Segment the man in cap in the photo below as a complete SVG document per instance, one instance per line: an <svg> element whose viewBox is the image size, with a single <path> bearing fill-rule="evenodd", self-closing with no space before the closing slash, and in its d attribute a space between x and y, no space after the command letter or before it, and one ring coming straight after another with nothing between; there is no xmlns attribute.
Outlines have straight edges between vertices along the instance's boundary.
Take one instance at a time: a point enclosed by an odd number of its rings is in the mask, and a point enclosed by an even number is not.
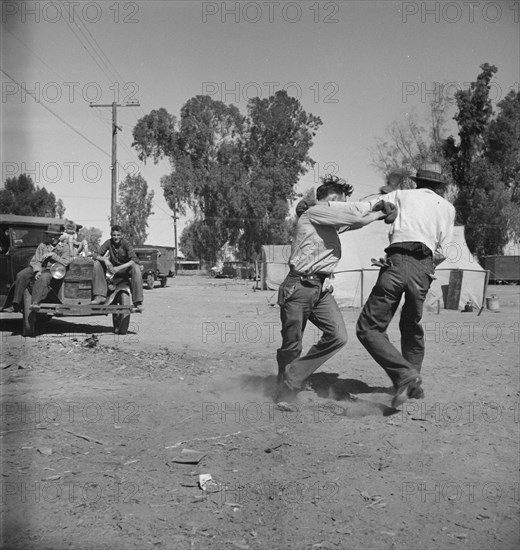
<svg viewBox="0 0 520 550"><path fill-rule="evenodd" d="M94 255L95 260L93 274L93 292L94 298L90 304L97 305L103 304L106 300L107 292L107 287L106 272L112 275L117 275L130 280L131 291L134 305L137 309L142 310L143 294L143 286L140 262L130 242L123 238L121 225L115 225L111 227L111 238L101 245L98 254Z"/></svg>
<svg viewBox="0 0 520 550"><path fill-rule="evenodd" d="M383 259L378 279L358 319L356 329L357 337L370 354L389 376L395 389L391 405L396 408L410 398L422 398L424 394L421 385L420 373L424 356L424 333L421 324L424 300L434 277L434 268L445 259L443 251L452 238L455 216L455 210L452 204L440 196L446 184L442 177L440 164L427 164L417 171L416 176L410 176L416 183L416 189L395 190L384 195L384 199L397 207L396 216L389 232L390 245L385 250L387 259ZM397 310L403 294L405 298L399 325L401 336L401 353L391 344L386 331Z"/></svg>
<svg viewBox="0 0 520 550"><path fill-rule="evenodd" d="M317 202L301 201L297 207L299 217L289 259L290 272L280 287L278 297L282 327L282 345L277 351L278 373L278 388L275 401L291 401L303 387L305 380L326 361L339 351L347 342L347 333L343 317L332 294L330 278L341 256L341 245L338 232L361 228L376 220L385 218L387 214L379 205L373 209L369 203L346 203L347 197L352 194L354 188L335 176L326 176L316 191ZM305 356L301 358L303 333L308 320L323 332L321 339L311 347Z"/></svg>
<svg viewBox="0 0 520 550"><path fill-rule="evenodd" d="M5 312L11 312L20 311L20 305L23 300L23 293L30 283L34 282L32 293L32 302L31 309L37 310L41 301L45 299L50 289L50 284L52 277L50 270L50 265L57 262L66 267L70 264L71 258L68 247L61 244L59 240L61 234L59 225L50 224L44 232L45 238L44 242L39 244L28 266L21 270L17 275L15 281L15 287L11 306L3 310Z"/></svg>

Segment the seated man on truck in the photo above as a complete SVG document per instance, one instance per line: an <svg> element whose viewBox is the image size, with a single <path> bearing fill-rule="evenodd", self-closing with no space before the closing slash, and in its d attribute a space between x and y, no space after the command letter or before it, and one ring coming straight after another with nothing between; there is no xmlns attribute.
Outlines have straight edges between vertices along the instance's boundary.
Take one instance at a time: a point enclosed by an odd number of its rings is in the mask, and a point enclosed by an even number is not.
<svg viewBox="0 0 520 550"><path fill-rule="evenodd" d="M133 301L134 306L140 311L142 311L143 293L143 286L140 262L130 242L123 238L121 226L115 225L111 227L111 238L102 244L97 254L92 255L94 259L93 280L93 296L92 305L100 305L105 303L107 294L107 284L106 273L127 279L130 279L130 284Z"/></svg>
<svg viewBox="0 0 520 550"><path fill-rule="evenodd" d="M68 247L59 242L59 238L61 234L59 226L55 225L49 225L44 233L46 237L44 242L40 243L28 266L21 270L16 276L14 293L11 306L3 310L5 313L21 311L20 310L24 292L30 283L34 281L32 292L32 302L31 309L38 310L40 302L46 298L50 290L50 285L52 277L50 270L50 266L57 262L67 268L71 260L70 252Z"/></svg>

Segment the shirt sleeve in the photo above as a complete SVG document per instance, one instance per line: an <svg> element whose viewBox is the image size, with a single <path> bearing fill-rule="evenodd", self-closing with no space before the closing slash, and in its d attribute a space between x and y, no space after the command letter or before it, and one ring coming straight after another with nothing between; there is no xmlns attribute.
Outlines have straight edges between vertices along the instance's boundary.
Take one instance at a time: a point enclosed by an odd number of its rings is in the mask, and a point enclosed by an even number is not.
<svg viewBox="0 0 520 550"><path fill-rule="evenodd" d="M358 203L344 203L335 201L327 204L319 204L308 209L302 216L306 215L311 222L318 225L325 225L343 229L355 229L361 226L359 224L367 211L363 213L363 208L359 208Z"/></svg>
<svg viewBox="0 0 520 550"><path fill-rule="evenodd" d="M40 243L37 248L34 255L31 260L29 265L33 268L34 272L40 272L42 268L42 263L45 254L47 250L46 246L42 243Z"/></svg>
<svg viewBox="0 0 520 550"><path fill-rule="evenodd" d="M131 243L127 241L125 241L125 245L126 253L128 259L127 261L133 260L136 264L140 264L139 258L138 257Z"/></svg>
<svg viewBox="0 0 520 550"><path fill-rule="evenodd" d="M98 251L97 256L101 256L100 257L104 256L109 249L109 245L110 241L108 240L101 245Z"/></svg>
<svg viewBox="0 0 520 550"><path fill-rule="evenodd" d="M333 201L329 201L328 204L331 208L336 208L343 211L350 212L359 213L357 214L365 215L372 210L372 205L369 201L349 202Z"/></svg>

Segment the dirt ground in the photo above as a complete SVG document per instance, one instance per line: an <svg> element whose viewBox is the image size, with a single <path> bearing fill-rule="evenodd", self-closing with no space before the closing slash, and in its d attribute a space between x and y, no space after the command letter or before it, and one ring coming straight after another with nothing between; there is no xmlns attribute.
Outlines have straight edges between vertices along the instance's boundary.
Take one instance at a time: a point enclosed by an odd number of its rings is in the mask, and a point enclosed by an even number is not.
<svg viewBox="0 0 520 550"><path fill-rule="evenodd" d="M499 312L427 311L423 317L428 351L423 369L425 400L408 402L398 411L390 408L391 388L384 371L376 365L357 341L354 329L359 309L344 309L350 344L312 376L307 389L289 409L272 404L280 326L274 292L254 291L252 282L209 279L201 276L183 276L168 280L168 287L145 290L145 312L133 317L130 335L114 337L109 317L67 318L46 324L35 339L22 339L18 315L1 315L2 448L2 548L30 550L223 549L514 549L519 544L519 286L489 287L500 298ZM305 342L306 349L319 335L310 327ZM388 333L397 343L398 329L395 320Z"/></svg>

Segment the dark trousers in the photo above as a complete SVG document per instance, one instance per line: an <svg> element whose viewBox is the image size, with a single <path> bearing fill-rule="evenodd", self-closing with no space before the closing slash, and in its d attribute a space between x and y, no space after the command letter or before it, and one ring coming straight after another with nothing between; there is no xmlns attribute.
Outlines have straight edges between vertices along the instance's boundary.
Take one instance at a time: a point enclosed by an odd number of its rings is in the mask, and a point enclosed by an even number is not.
<svg viewBox="0 0 520 550"><path fill-rule="evenodd" d="M23 269L16 275L14 292L12 302L14 304L20 305L23 301L23 297L24 291L28 286L30 282L34 280L34 271L32 266L28 266Z"/></svg>
<svg viewBox="0 0 520 550"><path fill-rule="evenodd" d="M117 277L129 280L130 284L133 301L135 303L143 301L143 287L142 276L140 266L136 264L132 264L132 265L117 273ZM95 261L93 271L93 296L101 296L106 298L107 294L106 268L105 264L99 261Z"/></svg>
<svg viewBox="0 0 520 550"><path fill-rule="evenodd" d="M433 278L434 269L432 255L393 253L388 257L389 267L383 267L380 271L378 279L358 319L356 329L357 337L373 358L386 372L396 388L420 373L424 356L424 332L420 323L425 299ZM391 344L386 331L397 310L403 294L405 298L399 325L401 336L401 353Z"/></svg>
<svg viewBox="0 0 520 550"><path fill-rule="evenodd" d="M277 351L277 359L279 371L285 372L285 380L289 386L295 389L301 388L306 379L325 362L339 351L347 342L347 333L343 317L336 302L331 293L327 291L323 292L321 282L312 282L303 281L296 275L289 274L279 289L279 300L282 329L282 345ZM308 320L323 332L319 341L311 347L305 356L301 358L303 334Z"/></svg>
<svg viewBox="0 0 520 550"><path fill-rule="evenodd" d="M50 271L46 270L40 273L40 277L34 281L32 292L32 297L31 304L40 304L48 295L51 289L52 276Z"/></svg>

